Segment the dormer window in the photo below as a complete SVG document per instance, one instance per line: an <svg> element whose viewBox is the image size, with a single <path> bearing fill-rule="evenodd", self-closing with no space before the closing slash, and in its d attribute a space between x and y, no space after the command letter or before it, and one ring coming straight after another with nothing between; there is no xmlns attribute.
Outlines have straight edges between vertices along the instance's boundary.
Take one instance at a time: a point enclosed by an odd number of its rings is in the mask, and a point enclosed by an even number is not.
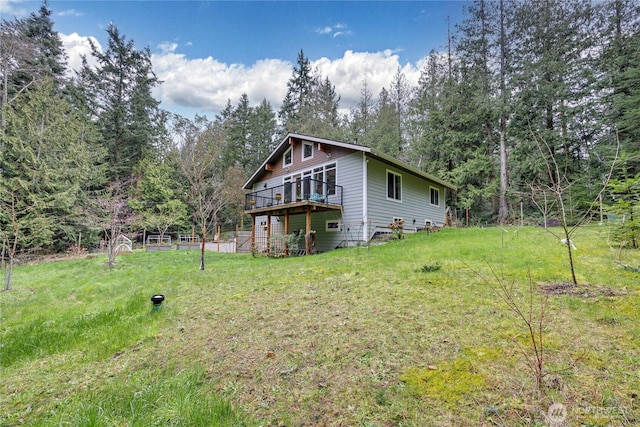
<svg viewBox="0 0 640 427"><path fill-rule="evenodd" d="M283 158L283 167L287 167L292 165L292 146L285 151Z"/></svg>
<svg viewBox="0 0 640 427"><path fill-rule="evenodd" d="M308 160L312 158L313 158L313 145L312 143L304 142L302 145L302 161Z"/></svg>

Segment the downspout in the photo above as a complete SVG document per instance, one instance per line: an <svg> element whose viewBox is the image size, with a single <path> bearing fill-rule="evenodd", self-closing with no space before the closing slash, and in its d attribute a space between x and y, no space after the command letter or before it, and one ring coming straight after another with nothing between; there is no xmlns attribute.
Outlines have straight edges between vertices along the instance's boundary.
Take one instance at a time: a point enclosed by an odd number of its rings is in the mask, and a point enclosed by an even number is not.
<svg viewBox="0 0 640 427"><path fill-rule="evenodd" d="M362 241L366 243L369 239L368 218L368 183L367 166L368 160L366 154L363 153L363 176L362 180L363 196L363 201L362 210L363 214L362 218L363 224L363 232Z"/></svg>

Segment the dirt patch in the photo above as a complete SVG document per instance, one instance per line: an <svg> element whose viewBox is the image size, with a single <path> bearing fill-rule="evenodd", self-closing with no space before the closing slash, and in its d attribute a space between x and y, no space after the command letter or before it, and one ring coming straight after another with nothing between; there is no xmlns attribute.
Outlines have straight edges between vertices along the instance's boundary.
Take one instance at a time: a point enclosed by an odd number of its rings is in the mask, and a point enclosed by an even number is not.
<svg viewBox="0 0 640 427"><path fill-rule="evenodd" d="M571 283L557 283L545 284L541 284L541 289L548 295L566 295L586 298L609 297L625 295L628 293L624 290L611 288L606 286L590 284L578 285Z"/></svg>

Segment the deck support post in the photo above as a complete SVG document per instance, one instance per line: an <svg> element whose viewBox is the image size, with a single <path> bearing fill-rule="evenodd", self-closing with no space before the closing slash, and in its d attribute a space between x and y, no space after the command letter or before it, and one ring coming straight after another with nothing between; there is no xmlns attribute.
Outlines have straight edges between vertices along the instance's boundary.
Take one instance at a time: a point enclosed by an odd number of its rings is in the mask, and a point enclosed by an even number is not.
<svg viewBox="0 0 640 427"><path fill-rule="evenodd" d="M307 206L306 211L306 219L305 238L305 255L309 255L311 250L310 245L310 240L306 238L306 237L309 233L311 230L311 206Z"/></svg>
<svg viewBox="0 0 640 427"><path fill-rule="evenodd" d="M284 220L285 236L289 236L289 211L287 210L285 211ZM285 242L285 249L284 247L285 255L288 256L289 254L289 249L288 244L286 239Z"/></svg>
<svg viewBox="0 0 640 427"><path fill-rule="evenodd" d="M252 225L251 230L251 251L252 255L255 255L256 251L255 242L255 227L256 219L255 214L251 214Z"/></svg>
<svg viewBox="0 0 640 427"><path fill-rule="evenodd" d="M266 252L269 256L270 254L270 245L271 225L271 213L267 213L267 227L266 246Z"/></svg>

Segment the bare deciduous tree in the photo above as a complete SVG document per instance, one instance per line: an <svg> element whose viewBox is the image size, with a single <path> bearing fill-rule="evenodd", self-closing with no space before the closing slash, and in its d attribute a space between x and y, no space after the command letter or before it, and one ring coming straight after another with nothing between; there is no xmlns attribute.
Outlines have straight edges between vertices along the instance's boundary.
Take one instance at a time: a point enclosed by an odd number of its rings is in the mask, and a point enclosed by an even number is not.
<svg viewBox="0 0 640 427"><path fill-rule="evenodd" d="M219 164L224 144L224 130L219 124L209 122L205 117L197 116L194 121L181 118L175 125L175 129L177 145L174 151L175 161L189 185L189 202L195 221L200 228L202 236L201 245L200 270L205 270L205 254L206 236L209 229L217 223L219 213L226 203L223 171Z"/></svg>

